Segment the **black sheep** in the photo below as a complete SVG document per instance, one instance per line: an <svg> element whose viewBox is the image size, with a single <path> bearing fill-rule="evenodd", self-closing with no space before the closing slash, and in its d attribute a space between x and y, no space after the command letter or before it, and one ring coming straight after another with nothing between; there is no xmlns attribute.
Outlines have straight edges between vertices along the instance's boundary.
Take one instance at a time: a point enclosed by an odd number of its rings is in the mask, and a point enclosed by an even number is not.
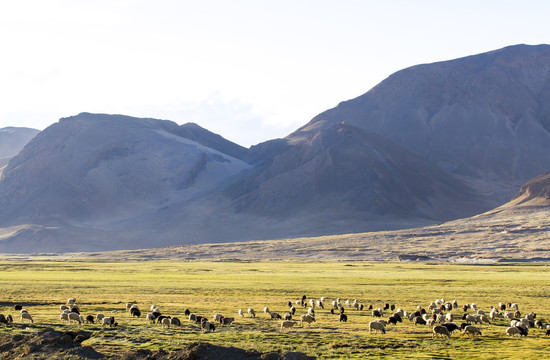
<svg viewBox="0 0 550 360"><path fill-rule="evenodd" d="M501 312L502 311L506 310L506 304L501 304L500 307Z"/></svg>
<svg viewBox="0 0 550 360"><path fill-rule="evenodd" d="M412 318L413 318L420 316L421 318L422 314L420 311L417 311L412 314Z"/></svg>
<svg viewBox="0 0 550 360"><path fill-rule="evenodd" d="M153 315L154 319L156 319L161 316L161 315L160 311L157 310L151 313Z"/></svg>
<svg viewBox="0 0 550 360"><path fill-rule="evenodd" d="M293 315L295 314L296 310L296 309L293 305L292 307L291 305L290 310L289 312Z"/></svg>
<svg viewBox="0 0 550 360"><path fill-rule="evenodd" d="M383 310L388 310L390 307L391 306L387 303L386 303Z"/></svg>
<svg viewBox="0 0 550 360"><path fill-rule="evenodd" d="M334 314L334 309L331 308L330 311L331 314Z"/></svg>
<svg viewBox="0 0 550 360"><path fill-rule="evenodd" d="M466 312L470 307L470 305L469 304L465 304L463 307L463 311Z"/></svg>
<svg viewBox="0 0 550 360"><path fill-rule="evenodd" d="M87 323L92 324L94 323L94 316L92 315L87 315L86 320Z"/></svg>
<svg viewBox="0 0 550 360"><path fill-rule="evenodd" d="M139 309L137 308L131 308L130 311L131 316L140 317L141 315L141 313Z"/></svg>
<svg viewBox="0 0 550 360"><path fill-rule="evenodd" d="M75 313L80 314L79 309L78 307L74 306L70 308L70 311Z"/></svg>
<svg viewBox="0 0 550 360"><path fill-rule="evenodd" d="M181 326L181 322L178 318L174 317L175 318L171 318L171 323L172 325Z"/></svg>
<svg viewBox="0 0 550 360"><path fill-rule="evenodd" d="M526 329L525 329L521 326L515 326L519 331L520 332L520 336L527 336L527 334L528 334Z"/></svg>
<svg viewBox="0 0 550 360"><path fill-rule="evenodd" d="M6 318L3 314L0 314L0 323L8 324L8 322Z"/></svg>
<svg viewBox="0 0 550 360"><path fill-rule="evenodd" d="M191 315L190 314L190 310L186 308L184 311L184 315L187 316Z"/></svg>
<svg viewBox="0 0 550 360"><path fill-rule="evenodd" d="M363 310L364 309L364 305L362 304L360 304L360 310Z"/></svg>
<svg viewBox="0 0 550 360"><path fill-rule="evenodd" d="M204 321L208 321L207 320L205 317L197 315L195 318L195 323L200 324Z"/></svg>
<svg viewBox="0 0 550 360"><path fill-rule="evenodd" d="M292 306L293 306L291 301L287 301L289 302L287 304L290 309Z"/></svg>
<svg viewBox="0 0 550 360"><path fill-rule="evenodd" d="M395 313L391 316L395 318L396 318L398 322L402 322L402 318L400 314L399 313Z"/></svg>
<svg viewBox="0 0 550 360"><path fill-rule="evenodd" d="M339 316L339 321L342 322L347 322L347 315L346 315L342 313Z"/></svg>
<svg viewBox="0 0 550 360"><path fill-rule="evenodd" d="M380 317L382 316L380 312L381 311L375 310L372 311L372 316L375 317Z"/></svg>
<svg viewBox="0 0 550 360"><path fill-rule="evenodd" d="M546 336L550 335L550 329L547 329L546 332L545 336L546 334Z"/></svg>
<svg viewBox="0 0 550 360"><path fill-rule="evenodd" d="M455 323L451 322L447 322L442 324L445 328L446 327L450 334L451 333L454 331L459 330L459 326Z"/></svg>
<svg viewBox="0 0 550 360"><path fill-rule="evenodd" d="M395 325L396 325L398 321L397 319L398 318L393 315L388 318L388 323Z"/></svg>
<svg viewBox="0 0 550 360"><path fill-rule="evenodd" d="M168 316L161 315L157 317L156 320L159 325L162 321L162 319L166 318L170 319L172 317Z"/></svg>
<svg viewBox="0 0 550 360"><path fill-rule="evenodd" d="M13 319L12 315L8 314L6 317L6 319L8 322L9 323L13 323Z"/></svg>
<svg viewBox="0 0 550 360"><path fill-rule="evenodd" d="M460 326L461 331L464 330L465 327L469 325L468 323L461 323Z"/></svg>
<svg viewBox="0 0 550 360"><path fill-rule="evenodd" d="M413 321L414 323L414 325L418 325L418 324L422 325L426 325L426 321L420 316L416 316L418 317L415 317Z"/></svg>
<svg viewBox="0 0 550 360"><path fill-rule="evenodd" d="M372 304L370 305L369 306L368 310L372 310L373 309L373 305Z"/></svg>
<svg viewBox="0 0 550 360"><path fill-rule="evenodd" d="M14 310L18 311L22 310L23 307L21 306L23 305L17 304L15 305L14 306Z"/></svg>

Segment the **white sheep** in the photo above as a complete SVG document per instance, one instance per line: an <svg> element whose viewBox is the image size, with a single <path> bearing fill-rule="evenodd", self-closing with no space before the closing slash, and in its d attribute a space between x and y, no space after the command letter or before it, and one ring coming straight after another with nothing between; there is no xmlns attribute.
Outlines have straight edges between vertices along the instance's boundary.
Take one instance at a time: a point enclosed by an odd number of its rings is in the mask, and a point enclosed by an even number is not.
<svg viewBox="0 0 550 360"><path fill-rule="evenodd" d="M114 317L103 317L101 321L103 326L108 325L112 327L116 325Z"/></svg>
<svg viewBox="0 0 550 360"><path fill-rule="evenodd" d="M315 312L313 308L311 307L309 308L308 309L307 313L312 316L315 316Z"/></svg>
<svg viewBox="0 0 550 360"><path fill-rule="evenodd" d="M433 326L435 321L434 320L433 318L430 318L426 320L426 324L428 327L432 327Z"/></svg>
<svg viewBox="0 0 550 360"><path fill-rule="evenodd" d="M266 307L268 306L264 307L264 313L266 314L270 313L270 311L268 307Z"/></svg>
<svg viewBox="0 0 550 360"><path fill-rule="evenodd" d="M60 315L60 321L65 321L69 322L69 318L68 316L69 312L62 312Z"/></svg>
<svg viewBox="0 0 550 360"><path fill-rule="evenodd" d="M221 319L225 318L224 317L223 315L219 313L215 313L213 316L213 321L217 322L221 322Z"/></svg>
<svg viewBox="0 0 550 360"><path fill-rule="evenodd" d="M445 316L445 321L449 322L453 322L453 314L449 312L449 314L448 312Z"/></svg>
<svg viewBox="0 0 550 360"><path fill-rule="evenodd" d="M255 314L256 315L254 310L253 308L249 308L248 311L248 312L251 316L251 317L255 318Z"/></svg>
<svg viewBox="0 0 550 360"><path fill-rule="evenodd" d="M477 334L482 335L480 330L475 326L471 325L468 325L464 328L462 336L465 335L471 336L472 337L476 335Z"/></svg>
<svg viewBox="0 0 550 360"><path fill-rule="evenodd" d="M133 305L137 305L134 303L129 302L129 303L126 304L126 310L127 310L129 311Z"/></svg>
<svg viewBox="0 0 550 360"><path fill-rule="evenodd" d="M21 323L23 323L23 320L30 320L31 323L33 323L33 319L31 315L29 313L25 311L20 314L21 319Z"/></svg>
<svg viewBox="0 0 550 360"><path fill-rule="evenodd" d="M309 324L313 323L311 322L316 322L315 317L314 317L309 314L303 314L305 315L301 315L300 319L302 326L304 322L305 322Z"/></svg>
<svg viewBox="0 0 550 360"><path fill-rule="evenodd" d="M298 323L296 321L288 320L283 320L281 324L281 330L289 329L293 327Z"/></svg>
<svg viewBox="0 0 550 360"><path fill-rule="evenodd" d="M244 313L242 309L239 309L238 312L239 316L244 317Z"/></svg>
<svg viewBox="0 0 550 360"><path fill-rule="evenodd" d="M171 323L171 319L169 318L163 318L161 324L162 324L162 328L168 328L169 330Z"/></svg>
<svg viewBox="0 0 550 360"><path fill-rule="evenodd" d="M224 317L221 322L222 325L231 325L234 321L235 319L232 317Z"/></svg>
<svg viewBox="0 0 550 360"><path fill-rule="evenodd" d="M157 305L153 305L155 304L151 305L150 310L151 312L155 312L156 309L159 313L160 312L159 307L158 309Z"/></svg>
<svg viewBox="0 0 550 360"><path fill-rule="evenodd" d="M70 298L67 300L67 304L70 305L74 305L76 302L76 298Z"/></svg>
<svg viewBox="0 0 550 360"><path fill-rule="evenodd" d="M146 316L146 321L151 322L149 323L154 323L156 319L156 316L152 313L148 313Z"/></svg>
<svg viewBox="0 0 550 360"><path fill-rule="evenodd" d="M70 325L72 320L74 323L75 321L79 323L80 326L81 322L80 314L79 314L75 312L72 312L67 315L69 324Z"/></svg>
<svg viewBox="0 0 550 360"><path fill-rule="evenodd" d="M385 325L378 321L371 321L369 324L369 333L374 330L376 332L380 332L383 334L387 333L386 332Z"/></svg>
<svg viewBox="0 0 550 360"><path fill-rule="evenodd" d="M519 309L519 308L518 304L514 303L512 303L510 307L512 309L518 311Z"/></svg>

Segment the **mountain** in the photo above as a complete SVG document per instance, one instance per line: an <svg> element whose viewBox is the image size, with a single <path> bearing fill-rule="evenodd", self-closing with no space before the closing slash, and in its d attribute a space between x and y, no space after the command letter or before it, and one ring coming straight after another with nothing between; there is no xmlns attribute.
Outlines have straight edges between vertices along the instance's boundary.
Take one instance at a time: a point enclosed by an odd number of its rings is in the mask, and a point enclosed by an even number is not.
<svg viewBox="0 0 550 360"><path fill-rule="evenodd" d="M306 125L290 135L288 139L301 139L311 133L344 121L349 124L371 131L418 155L441 168L470 180L479 190L490 194L501 203L510 199L526 181L550 169L550 45L531 46L518 45L490 52L449 61L414 66L397 72L363 95L341 103L336 107L318 115Z"/></svg>
<svg viewBox="0 0 550 360"><path fill-rule="evenodd" d="M38 134L6 165L0 177L0 252L88 251L148 248L177 245L318 236L418 227L487 212L508 202L528 180L550 169L550 81L549 77L550 47L521 45L450 61L414 66L396 73L365 94L318 115L307 124L283 139L274 139L246 149L194 124L179 125L171 121L85 113L62 119ZM540 199L546 188L535 183L523 193Z"/></svg>
<svg viewBox="0 0 550 360"><path fill-rule="evenodd" d="M173 202L184 202L211 191L229 178L250 166L246 163L181 135L200 133L196 138L222 145L219 135L213 134L209 137L205 130L195 125L184 125L180 127L176 123L152 119L139 119L118 115L84 114L62 119L39 134L7 165L0 183L0 217L4 226L26 222L41 224L58 224L71 223L101 228L169 206Z"/></svg>
<svg viewBox="0 0 550 360"><path fill-rule="evenodd" d="M534 178L522 186L520 190L517 195L513 198L511 202L515 205L519 204L532 203L543 203L550 204L550 171Z"/></svg>
<svg viewBox="0 0 550 360"><path fill-rule="evenodd" d="M487 207L480 199L480 195L454 176L418 156L371 132L344 123L340 123L311 133L287 150L277 154L269 163L230 188L230 196L237 199L234 203L238 210L278 217L287 217L291 214L307 212L312 213L318 212L330 213L333 221L361 217L366 224L374 216L385 216L397 218L424 218L438 221L471 215Z"/></svg>

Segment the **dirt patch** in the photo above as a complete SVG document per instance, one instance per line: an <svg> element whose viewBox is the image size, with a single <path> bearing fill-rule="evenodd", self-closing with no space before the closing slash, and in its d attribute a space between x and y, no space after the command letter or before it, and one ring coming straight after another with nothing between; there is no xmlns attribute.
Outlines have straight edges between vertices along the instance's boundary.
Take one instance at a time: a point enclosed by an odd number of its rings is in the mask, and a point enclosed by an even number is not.
<svg viewBox="0 0 550 360"><path fill-rule="evenodd" d="M230 360L303 360L316 359L297 352L263 354L255 351L249 351L232 347L226 347L200 342L190 344L185 350L173 352L144 350L145 349L122 351L116 356L111 355L107 356L89 346L83 346L81 342L90 338L93 333L86 331L69 331L65 332L57 331L52 328L47 328L33 335L26 335L0 336L0 360L5 360L17 358L34 359L101 359L106 358L128 360L138 359L149 360L217 360L221 359Z"/></svg>

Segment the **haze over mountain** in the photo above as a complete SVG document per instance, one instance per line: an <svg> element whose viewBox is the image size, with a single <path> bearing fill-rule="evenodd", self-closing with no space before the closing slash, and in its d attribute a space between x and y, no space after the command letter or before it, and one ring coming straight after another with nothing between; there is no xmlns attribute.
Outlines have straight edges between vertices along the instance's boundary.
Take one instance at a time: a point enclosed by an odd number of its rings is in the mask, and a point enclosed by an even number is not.
<svg viewBox="0 0 550 360"><path fill-rule="evenodd" d="M0 129L0 176L1 176L3 169L11 157L15 156L40 130L18 127L7 127Z"/></svg>
<svg viewBox="0 0 550 360"><path fill-rule="evenodd" d="M181 244L314 236L411 227L475 215L501 205L513 197L525 181L550 169L550 76L550 46L526 46L522 45L450 61L416 66L397 72L365 94L318 115L308 124L283 139L276 139L246 149L194 124L177 125L171 121L86 113L62 119L37 135L6 167L0 179L0 252L83 251L147 248Z"/></svg>

